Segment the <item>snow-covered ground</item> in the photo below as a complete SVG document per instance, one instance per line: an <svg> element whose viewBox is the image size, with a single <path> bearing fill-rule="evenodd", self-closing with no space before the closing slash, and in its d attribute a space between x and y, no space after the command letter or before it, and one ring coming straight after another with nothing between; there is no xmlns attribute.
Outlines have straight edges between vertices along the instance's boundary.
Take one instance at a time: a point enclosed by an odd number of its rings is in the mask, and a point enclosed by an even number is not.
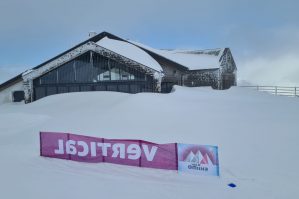
<svg viewBox="0 0 299 199"><path fill-rule="evenodd" d="M218 91L207 88L188 88L176 87L175 92L168 94L145 93L135 94L128 94L112 92L100 92L74 93L55 95L47 97L30 104L12 103L0 105L0 198L41 198L45 199L62 198L155 198L230 198L263 198L284 198L293 199L299 198L299 160L298 156L299 150L298 139L299 99L275 96L243 88L233 88L223 91ZM69 132L99 137L116 138L141 139L161 143L179 142L183 143L215 145L219 146L220 177L207 177L182 174L172 171L124 166L104 163L100 164L81 163L63 160L39 157L39 134L41 130L48 131ZM231 182L236 184L237 188L231 188L226 185Z"/></svg>

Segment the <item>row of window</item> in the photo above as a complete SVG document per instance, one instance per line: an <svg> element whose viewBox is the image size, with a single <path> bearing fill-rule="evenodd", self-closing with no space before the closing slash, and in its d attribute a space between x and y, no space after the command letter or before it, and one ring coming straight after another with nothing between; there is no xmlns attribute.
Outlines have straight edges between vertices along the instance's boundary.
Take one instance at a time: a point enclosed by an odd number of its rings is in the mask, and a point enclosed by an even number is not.
<svg viewBox="0 0 299 199"><path fill-rule="evenodd" d="M91 83L103 81L132 80L146 80L146 75L125 65L112 60L95 53L87 52L77 58L42 76L36 79L34 82L35 85L51 84L64 83Z"/></svg>

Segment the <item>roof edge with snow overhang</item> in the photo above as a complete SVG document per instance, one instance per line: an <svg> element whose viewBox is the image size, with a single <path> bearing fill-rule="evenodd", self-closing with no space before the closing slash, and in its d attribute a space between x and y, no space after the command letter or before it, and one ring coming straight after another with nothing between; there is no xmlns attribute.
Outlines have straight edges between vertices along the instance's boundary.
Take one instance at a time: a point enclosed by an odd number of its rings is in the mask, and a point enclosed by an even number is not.
<svg viewBox="0 0 299 199"><path fill-rule="evenodd" d="M222 57L224 53L226 48L220 48L201 50L165 50L155 49L153 48L137 42L133 41L130 40L129 42L142 48L149 51L164 57L165 58L190 70L197 70L212 69L219 68L221 63L221 57Z"/></svg>
<svg viewBox="0 0 299 199"><path fill-rule="evenodd" d="M127 42L108 38L109 37L105 37L103 38L97 42L95 44L105 48L116 53L143 65L153 69L154 70L158 72L162 72L163 70L159 63L152 57L149 54L138 47Z"/></svg>

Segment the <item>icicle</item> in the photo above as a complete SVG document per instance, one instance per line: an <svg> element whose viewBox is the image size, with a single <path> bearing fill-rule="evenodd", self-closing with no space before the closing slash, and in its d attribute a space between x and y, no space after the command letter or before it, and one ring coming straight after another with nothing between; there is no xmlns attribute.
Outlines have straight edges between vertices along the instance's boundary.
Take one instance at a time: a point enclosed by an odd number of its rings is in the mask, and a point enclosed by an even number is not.
<svg viewBox="0 0 299 199"><path fill-rule="evenodd" d="M161 72L155 72L154 75L154 79L156 79L157 80L156 89L158 92L161 92L161 87L162 79L164 76L165 75Z"/></svg>

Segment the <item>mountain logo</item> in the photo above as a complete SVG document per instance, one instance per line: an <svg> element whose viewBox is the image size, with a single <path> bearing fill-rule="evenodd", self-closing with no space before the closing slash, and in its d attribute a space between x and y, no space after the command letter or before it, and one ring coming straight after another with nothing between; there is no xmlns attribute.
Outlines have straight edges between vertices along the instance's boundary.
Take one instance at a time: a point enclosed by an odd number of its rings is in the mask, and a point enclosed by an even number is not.
<svg viewBox="0 0 299 199"><path fill-rule="evenodd" d="M207 155L209 154L206 154L203 156L200 151L199 149L196 153L195 155L193 152L194 151L190 151L186 158L185 157L184 162L188 162L193 163L209 165L213 165L213 164L209 156Z"/></svg>
<svg viewBox="0 0 299 199"><path fill-rule="evenodd" d="M206 175L210 175L219 176L219 172L218 151L218 146L204 145L180 144L182 143L178 144L178 152L177 156L178 160L178 170L182 172L187 172L197 174Z"/></svg>

